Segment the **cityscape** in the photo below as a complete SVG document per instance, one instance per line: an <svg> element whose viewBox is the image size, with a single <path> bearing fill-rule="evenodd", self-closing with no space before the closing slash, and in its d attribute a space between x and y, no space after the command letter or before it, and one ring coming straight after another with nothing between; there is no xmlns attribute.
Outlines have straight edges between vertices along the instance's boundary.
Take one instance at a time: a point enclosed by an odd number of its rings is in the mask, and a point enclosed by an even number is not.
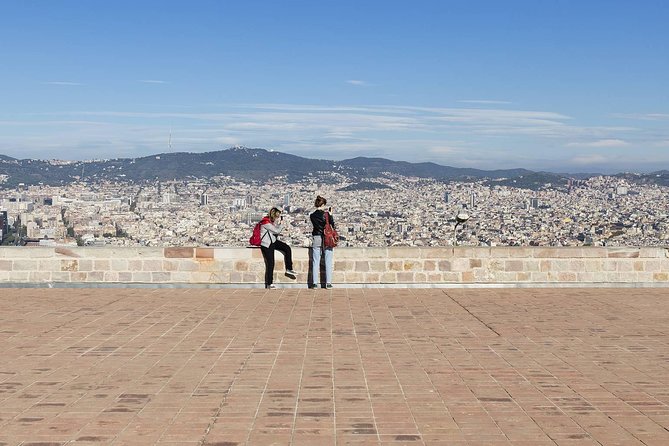
<svg viewBox="0 0 669 446"><path fill-rule="evenodd" d="M350 187L351 181L332 172L330 177L290 183L285 176L273 178L261 184L225 176L191 180L146 182L141 184L108 182L77 182L63 186L25 185L0 191L0 228L4 245L138 246L247 246L254 225L274 205L284 210L283 240L294 246L309 246L311 229L309 217L317 193L327 198L344 247L425 246L665 246L669 240L669 188L660 185L634 184L618 177L597 176L584 180L569 180L562 184L549 184L537 191L487 183L483 180L442 182L430 179L392 175L368 179L369 191Z"/></svg>

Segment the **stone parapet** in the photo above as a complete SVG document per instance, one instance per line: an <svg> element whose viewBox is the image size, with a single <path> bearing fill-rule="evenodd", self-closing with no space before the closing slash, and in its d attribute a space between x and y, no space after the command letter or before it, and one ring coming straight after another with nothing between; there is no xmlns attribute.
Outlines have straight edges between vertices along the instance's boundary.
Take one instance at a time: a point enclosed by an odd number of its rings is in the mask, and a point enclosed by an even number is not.
<svg viewBox="0 0 669 446"><path fill-rule="evenodd" d="M334 283L355 286L445 286L451 284L512 285L523 286L572 284L624 284L656 286L669 286L669 249L661 247L443 247L437 248L389 247L385 248L340 248L335 251ZM132 248L108 247L0 247L0 284L43 283L194 284L223 285L263 285L265 266L259 248L203 247L158 248L154 247ZM294 269L300 274L296 282L284 276L284 264L281 254L276 254L275 283L306 284L309 276L309 249L299 247L293 249Z"/></svg>

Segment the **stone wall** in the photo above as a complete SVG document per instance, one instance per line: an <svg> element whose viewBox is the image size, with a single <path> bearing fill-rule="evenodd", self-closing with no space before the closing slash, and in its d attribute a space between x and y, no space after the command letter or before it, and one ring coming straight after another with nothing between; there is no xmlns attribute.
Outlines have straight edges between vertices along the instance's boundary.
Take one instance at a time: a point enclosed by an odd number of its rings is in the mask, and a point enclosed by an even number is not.
<svg viewBox="0 0 669 446"><path fill-rule="evenodd" d="M578 247L570 248L520 247L460 247L432 248L391 247L387 248L340 248L335 251L335 266L334 283L347 286L441 286L466 285L539 286L617 284L635 286L669 286L669 250L665 248L633 248ZM264 281L264 263L259 248L189 247L180 248L48 247L0 247L0 286L27 284L38 285L87 283L92 284L136 284L171 285L188 284L262 286ZM295 281L283 276L284 266L281 254L277 253L274 283L304 286L309 273L309 249L293 248L294 268L300 275Z"/></svg>

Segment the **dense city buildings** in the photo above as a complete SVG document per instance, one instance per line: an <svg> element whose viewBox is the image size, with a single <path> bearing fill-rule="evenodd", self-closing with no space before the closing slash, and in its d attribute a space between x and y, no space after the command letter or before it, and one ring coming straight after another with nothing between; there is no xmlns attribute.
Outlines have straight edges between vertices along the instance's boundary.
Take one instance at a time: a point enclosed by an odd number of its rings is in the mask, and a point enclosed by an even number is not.
<svg viewBox="0 0 669 446"><path fill-rule="evenodd" d="M622 245L649 246L666 245L669 240L669 188L651 185L636 185L616 177L600 176L535 191L505 186L483 181L446 183L420 178L396 176L367 179L383 186L369 190L350 190L350 181L334 177L291 184L282 177L271 179L261 185L225 177L195 180L130 184L80 182L60 187L32 186L0 191L0 213L5 244L44 244L148 246L246 246L254 224L273 206L284 207L285 241L296 246L309 244L311 228L309 217L317 193L328 198L342 238L342 246L446 246L455 244L477 246L537 246ZM456 228L455 215L466 212L471 218Z"/></svg>

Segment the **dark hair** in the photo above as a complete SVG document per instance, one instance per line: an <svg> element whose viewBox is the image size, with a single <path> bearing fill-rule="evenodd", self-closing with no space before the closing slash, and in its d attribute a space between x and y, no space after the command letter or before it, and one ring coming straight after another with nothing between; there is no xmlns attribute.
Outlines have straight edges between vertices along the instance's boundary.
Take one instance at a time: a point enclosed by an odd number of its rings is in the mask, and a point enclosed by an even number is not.
<svg viewBox="0 0 669 446"><path fill-rule="evenodd" d="M327 200L323 197L319 195L318 195L315 201L315 207L318 207L316 208L323 206L327 204Z"/></svg>

